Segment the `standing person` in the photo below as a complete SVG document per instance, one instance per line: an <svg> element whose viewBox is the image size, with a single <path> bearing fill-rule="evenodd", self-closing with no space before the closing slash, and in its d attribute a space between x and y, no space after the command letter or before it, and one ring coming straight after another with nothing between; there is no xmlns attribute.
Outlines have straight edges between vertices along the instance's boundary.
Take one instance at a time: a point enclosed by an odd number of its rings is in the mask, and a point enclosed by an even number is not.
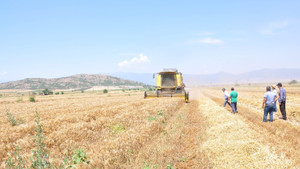
<svg viewBox="0 0 300 169"><path fill-rule="evenodd" d="M224 98L225 100L223 105L225 108L226 104L226 103L230 106L231 106L229 102L228 101L229 95L225 88L222 89L222 90L224 94Z"/></svg>
<svg viewBox="0 0 300 169"><path fill-rule="evenodd" d="M269 121L272 122L273 122L273 114L275 101L277 101L277 94L275 94L275 93L271 91L271 87L269 86L266 87L266 92L264 96L262 107L264 110L263 122L267 122L267 117L269 113L270 115L270 117Z"/></svg>
<svg viewBox="0 0 300 169"><path fill-rule="evenodd" d="M272 85L272 92L276 94L277 97L277 94L276 85ZM276 105L277 101L275 101L274 104L274 114L273 112L274 116L277 111L277 103Z"/></svg>
<svg viewBox="0 0 300 169"><path fill-rule="evenodd" d="M238 94L234 89L232 86L231 91L229 98L231 99L231 104L232 110L234 114L237 113L237 100Z"/></svg>
<svg viewBox="0 0 300 169"><path fill-rule="evenodd" d="M279 99L278 99L280 110L282 115L282 119L286 120L287 119L286 114L286 90L282 87L282 83L278 83L277 85L279 89Z"/></svg>

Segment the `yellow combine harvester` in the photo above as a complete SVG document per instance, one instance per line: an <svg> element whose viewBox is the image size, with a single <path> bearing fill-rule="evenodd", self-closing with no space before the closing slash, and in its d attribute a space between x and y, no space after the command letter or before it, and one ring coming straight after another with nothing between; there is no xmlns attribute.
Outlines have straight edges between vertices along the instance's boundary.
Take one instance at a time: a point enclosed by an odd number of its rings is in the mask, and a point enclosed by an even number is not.
<svg viewBox="0 0 300 169"><path fill-rule="evenodd" d="M189 102L189 93L185 91L185 84L183 83L183 79L182 74L180 71L179 73L177 69L165 69L161 72L157 73L156 79L156 91L150 92L145 92L144 94L144 98L164 97L180 97L184 98L186 103ZM156 74L152 74L154 79Z"/></svg>

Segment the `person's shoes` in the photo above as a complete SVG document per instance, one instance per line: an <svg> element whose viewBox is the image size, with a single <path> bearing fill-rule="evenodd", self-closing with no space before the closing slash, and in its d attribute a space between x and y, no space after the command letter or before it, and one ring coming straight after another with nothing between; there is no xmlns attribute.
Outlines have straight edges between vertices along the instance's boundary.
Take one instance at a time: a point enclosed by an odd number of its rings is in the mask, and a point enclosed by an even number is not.
<svg viewBox="0 0 300 169"><path fill-rule="evenodd" d="M280 119L287 120L287 118L281 117L278 118Z"/></svg>

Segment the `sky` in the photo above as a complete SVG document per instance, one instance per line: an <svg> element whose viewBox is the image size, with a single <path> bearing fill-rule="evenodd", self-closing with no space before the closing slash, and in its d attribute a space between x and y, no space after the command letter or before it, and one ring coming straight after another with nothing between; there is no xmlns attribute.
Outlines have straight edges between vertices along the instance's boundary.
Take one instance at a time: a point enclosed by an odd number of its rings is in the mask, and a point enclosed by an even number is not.
<svg viewBox="0 0 300 169"><path fill-rule="evenodd" d="M166 68L176 68L187 74L211 74L221 72L225 72L237 74L262 69L293 68L300 68L300 0L266 0L262 1L244 0L231 0L225 1L205 0L163 0L140 1L122 0L99 1L93 0L87 1L71 0L29 1L0 1L0 82L36 77L47 78L62 77L81 73L92 74L122 72L147 73L154 73Z"/></svg>

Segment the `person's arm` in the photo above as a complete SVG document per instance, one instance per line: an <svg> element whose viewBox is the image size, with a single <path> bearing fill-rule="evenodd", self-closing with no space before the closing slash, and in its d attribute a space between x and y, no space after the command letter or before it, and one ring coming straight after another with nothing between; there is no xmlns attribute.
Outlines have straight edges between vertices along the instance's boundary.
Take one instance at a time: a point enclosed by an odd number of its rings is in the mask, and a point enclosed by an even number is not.
<svg viewBox="0 0 300 169"><path fill-rule="evenodd" d="M279 96L278 101L280 105L283 99L283 91L281 90L279 90Z"/></svg>
<svg viewBox="0 0 300 169"><path fill-rule="evenodd" d="M278 100L278 96L276 94L274 101L275 102Z"/></svg>
<svg viewBox="0 0 300 169"><path fill-rule="evenodd" d="M265 107L265 103L267 98L264 97L262 107L263 109Z"/></svg>

